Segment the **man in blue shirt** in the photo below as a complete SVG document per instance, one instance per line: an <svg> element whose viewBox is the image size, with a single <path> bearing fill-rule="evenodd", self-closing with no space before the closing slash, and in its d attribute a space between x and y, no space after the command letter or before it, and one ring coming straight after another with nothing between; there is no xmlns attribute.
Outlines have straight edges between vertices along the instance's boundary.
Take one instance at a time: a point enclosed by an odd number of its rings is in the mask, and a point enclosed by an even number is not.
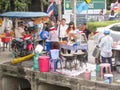
<svg viewBox="0 0 120 90"><path fill-rule="evenodd" d="M101 53L100 54L102 58L102 63L106 63L106 58L108 61L109 64L110 62L111 68L112 70L112 50L113 40L111 36L110 35L109 36L110 32L109 30L104 30L104 35L105 35L101 40L99 44L100 50L101 48Z"/></svg>

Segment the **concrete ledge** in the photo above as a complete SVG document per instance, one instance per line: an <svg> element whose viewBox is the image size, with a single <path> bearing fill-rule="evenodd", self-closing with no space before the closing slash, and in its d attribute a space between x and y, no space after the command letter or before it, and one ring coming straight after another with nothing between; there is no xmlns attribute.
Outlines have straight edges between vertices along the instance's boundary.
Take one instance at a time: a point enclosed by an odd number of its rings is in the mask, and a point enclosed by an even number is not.
<svg viewBox="0 0 120 90"><path fill-rule="evenodd" d="M33 71L33 69L31 68L21 67L16 65L12 65L8 63L9 64L0 64L0 88L1 86L0 90L3 90L1 89L2 87L1 83L4 76L8 77L10 76L15 78L19 78L26 79L31 85L31 90L38 90L40 83L45 83L59 86L71 88L69 89L74 90L118 90L120 89L120 85L118 84L113 84L115 83L109 84L105 84L104 82L96 81L89 81L91 80L87 81L82 79L83 78L77 77L71 77L66 75L62 75L57 73L51 72L42 73L38 71ZM16 82L15 84L17 84ZM13 90L12 88L11 90Z"/></svg>

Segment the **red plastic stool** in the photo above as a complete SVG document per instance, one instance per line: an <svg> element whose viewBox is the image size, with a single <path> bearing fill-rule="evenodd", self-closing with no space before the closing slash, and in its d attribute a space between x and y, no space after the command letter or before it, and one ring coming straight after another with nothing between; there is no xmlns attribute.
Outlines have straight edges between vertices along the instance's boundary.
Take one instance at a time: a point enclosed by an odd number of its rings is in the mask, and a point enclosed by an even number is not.
<svg viewBox="0 0 120 90"><path fill-rule="evenodd" d="M11 37L2 37L1 40L3 43L3 51L4 51L6 47L7 49L7 45L9 45L9 52L10 50L10 45ZM6 46L5 47L5 45L6 45Z"/></svg>
<svg viewBox="0 0 120 90"><path fill-rule="evenodd" d="M104 67L106 69L107 67L110 74L112 73L111 70L111 65L108 63L103 63L101 64L100 65L100 75L102 80L104 76Z"/></svg>

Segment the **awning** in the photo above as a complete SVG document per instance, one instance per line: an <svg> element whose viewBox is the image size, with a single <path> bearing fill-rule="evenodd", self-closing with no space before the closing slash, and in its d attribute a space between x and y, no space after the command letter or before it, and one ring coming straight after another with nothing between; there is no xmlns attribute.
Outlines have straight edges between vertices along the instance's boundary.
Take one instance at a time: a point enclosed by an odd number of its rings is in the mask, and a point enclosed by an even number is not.
<svg viewBox="0 0 120 90"><path fill-rule="evenodd" d="M49 17L49 15L47 13L43 12L6 12L0 15L0 16L4 17L13 18L31 18L44 17Z"/></svg>

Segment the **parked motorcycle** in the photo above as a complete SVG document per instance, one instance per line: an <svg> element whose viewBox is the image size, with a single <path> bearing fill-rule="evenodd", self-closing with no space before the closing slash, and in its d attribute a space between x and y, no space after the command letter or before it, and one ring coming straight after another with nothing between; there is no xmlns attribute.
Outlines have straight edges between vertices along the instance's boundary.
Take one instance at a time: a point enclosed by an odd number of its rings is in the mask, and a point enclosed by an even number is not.
<svg viewBox="0 0 120 90"><path fill-rule="evenodd" d="M16 38L12 40L11 45L12 50L15 57L20 57L28 55L32 53L34 49L33 41L32 40L32 36L31 35L27 35L22 38Z"/></svg>

